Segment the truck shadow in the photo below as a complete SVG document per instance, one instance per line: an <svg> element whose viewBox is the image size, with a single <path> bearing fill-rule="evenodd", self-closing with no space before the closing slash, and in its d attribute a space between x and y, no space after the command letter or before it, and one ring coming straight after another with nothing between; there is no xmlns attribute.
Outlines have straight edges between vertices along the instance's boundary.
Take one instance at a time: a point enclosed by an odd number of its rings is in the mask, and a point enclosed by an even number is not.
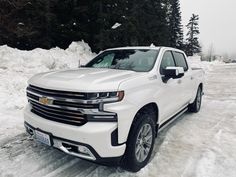
<svg viewBox="0 0 236 177"><path fill-rule="evenodd" d="M160 148L162 147L163 142L165 142L167 135L171 128L174 127L186 118L187 116L193 114L191 113L187 112L185 113L166 126L164 129L159 132L155 140L155 142L152 155L151 158L150 162L151 161L156 157L158 152L160 152Z"/></svg>

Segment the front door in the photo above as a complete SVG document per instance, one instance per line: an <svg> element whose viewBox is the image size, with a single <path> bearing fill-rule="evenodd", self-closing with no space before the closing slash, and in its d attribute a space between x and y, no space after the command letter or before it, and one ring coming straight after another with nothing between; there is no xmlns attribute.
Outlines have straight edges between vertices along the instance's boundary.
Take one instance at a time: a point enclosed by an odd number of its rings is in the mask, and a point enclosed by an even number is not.
<svg viewBox="0 0 236 177"><path fill-rule="evenodd" d="M175 114L183 105L181 93L182 83L181 78L179 79L172 79L172 78L168 80L163 80L162 84L161 89L159 92L158 102L160 107L161 107L160 118L159 116L161 124L163 122ZM173 55L171 51L165 51L163 55L162 60L160 66L160 73L163 78L163 69L166 69L166 67L175 67L176 65Z"/></svg>

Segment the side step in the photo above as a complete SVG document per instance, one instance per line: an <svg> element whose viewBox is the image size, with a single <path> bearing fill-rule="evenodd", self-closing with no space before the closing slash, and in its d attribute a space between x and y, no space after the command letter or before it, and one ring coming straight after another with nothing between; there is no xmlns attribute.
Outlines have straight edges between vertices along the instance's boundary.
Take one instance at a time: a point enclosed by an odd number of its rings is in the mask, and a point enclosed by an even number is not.
<svg viewBox="0 0 236 177"><path fill-rule="evenodd" d="M188 107L187 107L183 109L172 117L170 118L166 121L160 125L158 132L162 131L164 129L170 124L178 118L188 110Z"/></svg>

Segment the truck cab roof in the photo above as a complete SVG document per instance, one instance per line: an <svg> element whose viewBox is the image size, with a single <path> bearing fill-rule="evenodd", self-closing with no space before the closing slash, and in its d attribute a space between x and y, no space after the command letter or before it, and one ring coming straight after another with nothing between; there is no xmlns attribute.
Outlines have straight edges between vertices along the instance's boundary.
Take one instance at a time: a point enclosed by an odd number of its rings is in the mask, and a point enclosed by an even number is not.
<svg viewBox="0 0 236 177"><path fill-rule="evenodd" d="M182 53L183 51L180 50L175 48L162 46L126 46L128 47L124 47L110 48L105 50L105 51L114 50L136 50L134 49L139 50L137 49L142 50L158 50L162 49L165 50L169 50L178 51Z"/></svg>

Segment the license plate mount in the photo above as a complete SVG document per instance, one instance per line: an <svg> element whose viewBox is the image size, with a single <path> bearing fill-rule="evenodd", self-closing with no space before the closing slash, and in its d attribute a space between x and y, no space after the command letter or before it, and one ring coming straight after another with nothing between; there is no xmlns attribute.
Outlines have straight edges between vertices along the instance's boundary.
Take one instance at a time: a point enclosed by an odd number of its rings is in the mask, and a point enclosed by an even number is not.
<svg viewBox="0 0 236 177"><path fill-rule="evenodd" d="M39 130L35 130L35 139L39 142L45 144L49 146L52 146L51 136L50 135Z"/></svg>

